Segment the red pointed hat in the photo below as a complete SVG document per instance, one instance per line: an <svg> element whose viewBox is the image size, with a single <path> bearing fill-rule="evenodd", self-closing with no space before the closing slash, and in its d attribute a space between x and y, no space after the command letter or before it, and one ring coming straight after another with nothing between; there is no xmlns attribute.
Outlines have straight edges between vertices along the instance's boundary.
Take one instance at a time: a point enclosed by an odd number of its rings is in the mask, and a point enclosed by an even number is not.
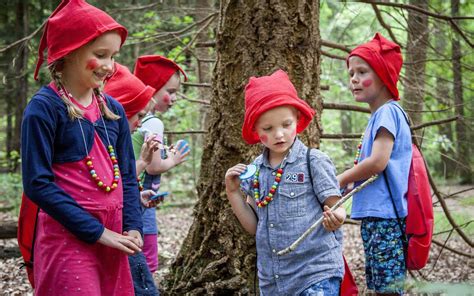
<svg viewBox="0 0 474 296"><path fill-rule="evenodd" d="M185 81L187 81L187 77L186 74L181 67L180 67L173 61L162 56L156 55L146 55L138 58L136 62L134 73L142 82L153 87L158 91L163 87L175 72L180 71L184 77Z"/></svg>
<svg viewBox="0 0 474 296"><path fill-rule="evenodd" d="M114 98L124 107L126 115L128 119L132 117L145 108L151 99L155 92L154 88L147 86L135 76L131 73L129 69L121 64L115 63L115 71L110 79L106 83L103 91Z"/></svg>
<svg viewBox="0 0 474 296"><path fill-rule="evenodd" d="M401 53L400 46L395 43L384 38L380 33L376 33L374 37L370 42L360 45L351 51L346 61L347 67L350 56L358 56L367 62L376 73L381 80L388 89L392 95L394 100L399 100L399 92L397 88L397 84L403 61Z"/></svg>
<svg viewBox="0 0 474 296"><path fill-rule="evenodd" d="M89 4L83 0L63 0L47 20L40 43L38 54L38 59L34 76L37 81L39 69L44 61L44 51L47 47L48 52L47 59L47 63L49 64L63 57L93 40L107 31L116 30L120 34L123 45L127 36L127 32L126 28L119 24L109 15L103 11Z"/></svg>
<svg viewBox="0 0 474 296"><path fill-rule="evenodd" d="M298 97L297 92L290 80L286 72L282 70L278 70L269 76L255 77L251 77L245 89L245 113L244 122L242 128L242 138L249 144L255 144L260 142L258 135L254 128L255 124L260 116L267 111L274 108L286 105L295 107L300 113L297 124L297 133L301 132L306 128L313 118L315 111L304 101Z"/></svg>

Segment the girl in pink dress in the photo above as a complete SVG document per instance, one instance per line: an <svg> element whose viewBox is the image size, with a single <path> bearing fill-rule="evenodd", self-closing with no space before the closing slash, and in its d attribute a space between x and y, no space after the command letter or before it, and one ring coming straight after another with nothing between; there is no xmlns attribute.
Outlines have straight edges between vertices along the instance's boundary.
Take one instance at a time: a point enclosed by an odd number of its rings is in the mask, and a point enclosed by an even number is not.
<svg viewBox="0 0 474 296"><path fill-rule="evenodd" d="M114 56L120 49L127 36L127 30L104 12L81 0L64 0L48 19L39 48L39 59L35 73L35 80L43 60L43 50L48 49L47 62L53 81L47 86L43 86L33 97L25 110L22 126L22 169L24 190L29 199L38 205L40 209L37 219L33 266L35 295L68 295L72 294L95 295L134 295L127 255L140 252L143 242L139 203L139 194L135 171L135 163L128 124L123 108L119 103L99 90L107 76L113 72Z"/></svg>

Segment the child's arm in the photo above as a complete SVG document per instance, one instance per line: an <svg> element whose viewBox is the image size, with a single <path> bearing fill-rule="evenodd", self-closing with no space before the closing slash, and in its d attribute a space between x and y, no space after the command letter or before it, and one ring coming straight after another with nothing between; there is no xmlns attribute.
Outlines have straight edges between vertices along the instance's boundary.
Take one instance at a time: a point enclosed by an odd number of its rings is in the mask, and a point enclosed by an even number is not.
<svg viewBox="0 0 474 296"><path fill-rule="evenodd" d="M257 219L254 212L250 207L251 207L242 197L240 190L240 184L239 175L243 173L246 169L246 165L242 164L238 164L229 169L226 173L225 177L226 191L227 197L231 205L232 209L234 213L245 230L251 234L255 236L257 225Z"/></svg>
<svg viewBox="0 0 474 296"><path fill-rule="evenodd" d="M160 150L156 151L154 156L150 164L146 168L147 173L151 175L157 175L166 172L185 161L190 152L189 150L184 152L189 145L185 145L178 150L177 149L175 153L171 152L168 153L168 158L164 159L161 159Z"/></svg>
<svg viewBox="0 0 474 296"><path fill-rule="evenodd" d="M340 207L334 211L329 210L341 198L338 196L331 196L326 199L324 203L324 210L323 214L324 216L323 221L323 225L326 230L330 231L334 231L341 227L345 220L346 216L346 212L344 208Z"/></svg>
<svg viewBox="0 0 474 296"><path fill-rule="evenodd" d="M390 158L394 142L394 139L391 133L385 128L381 127L378 132L374 141L371 155L363 160L352 168L345 171L341 174L337 176L341 189L345 187L350 183L370 178L370 177L383 171L386 167Z"/></svg>

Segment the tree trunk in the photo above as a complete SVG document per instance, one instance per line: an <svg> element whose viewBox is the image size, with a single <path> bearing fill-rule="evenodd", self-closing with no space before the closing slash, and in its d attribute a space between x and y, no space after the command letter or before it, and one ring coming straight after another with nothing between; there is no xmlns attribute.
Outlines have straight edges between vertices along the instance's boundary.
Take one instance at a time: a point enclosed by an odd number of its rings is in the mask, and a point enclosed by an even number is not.
<svg viewBox="0 0 474 296"><path fill-rule="evenodd" d="M441 155L440 161L436 163L438 172L442 172L442 176L445 178L450 178L455 176L457 171L457 165L456 161L457 157L453 148L455 147L454 143L453 130L454 123L446 123L438 126L439 134L443 139L439 148ZM448 106L452 107L454 105L453 98L450 94L450 89L446 82L441 79L441 77L436 77L436 91L437 95L435 98L441 106ZM450 41L441 27L436 32L436 51L442 54L446 54L446 49ZM449 117L455 115L450 109L445 116Z"/></svg>
<svg viewBox="0 0 474 296"><path fill-rule="evenodd" d="M462 57L461 48L459 37L455 35L452 42L452 54L453 76L453 91L455 107L455 112L460 118L456 123L456 127L458 154L458 161L466 166L461 166L460 174L461 176L461 183L467 184L472 183L472 168L470 168L471 158L469 149L471 144L468 131L466 127L468 123L465 117L464 107L462 74L461 57ZM451 0L451 8L452 16L459 16L459 0Z"/></svg>
<svg viewBox="0 0 474 296"><path fill-rule="evenodd" d="M270 74L278 68L286 70L298 91L299 95L317 110L317 117L302 139L313 146L319 144L320 128L320 112L323 104L319 98L320 54L319 19L319 1L300 1L298 5L285 1L251 1L223 0L221 4L216 43L217 58L213 82L213 89L209 117L209 126L203 153L200 181L198 188L199 200L194 211L194 221L165 283L165 292L174 295L244 295L253 293L255 270L255 243L252 237L244 232L234 215L226 198L223 181L226 170L233 165L240 162L248 163L262 148L258 147L251 148L243 143L241 135L244 111L244 88L250 77Z"/></svg>
<svg viewBox="0 0 474 296"><path fill-rule="evenodd" d="M405 68L406 72L406 80L404 96L402 101L405 108L409 114L414 124L416 125L422 123L422 116L423 104L425 84L425 77L426 53L428 41L428 18L426 14L419 13L413 10L408 10L408 31ZM428 10L427 0L409 0L410 4L419 7L423 9Z"/></svg>
<svg viewBox="0 0 474 296"><path fill-rule="evenodd" d="M18 165L20 146L21 122L22 122L23 112L26 106L28 91L28 57L29 53L28 46L24 45L18 49L18 59L15 66L15 72L17 76L15 77L17 88L15 102L15 119L13 133L15 136L12 140L12 151L16 151L15 155L10 155L10 171L17 171ZM19 0L17 7L17 25L18 39L28 35L29 18L28 17L28 0Z"/></svg>

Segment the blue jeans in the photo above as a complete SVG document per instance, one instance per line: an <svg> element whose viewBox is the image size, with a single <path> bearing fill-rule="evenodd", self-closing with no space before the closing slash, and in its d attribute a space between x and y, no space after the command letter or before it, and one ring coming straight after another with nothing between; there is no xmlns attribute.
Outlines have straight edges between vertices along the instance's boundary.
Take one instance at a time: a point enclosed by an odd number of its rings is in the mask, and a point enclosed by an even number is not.
<svg viewBox="0 0 474 296"><path fill-rule="evenodd" d="M339 296L340 289L341 283L341 279L337 277L333 277L316 283L312 285L301 293L300 292L300 296Z"/></svg>
<svg viewBox="0 0 474 296"><path fill-rule="evenodd" d="M148 268L144 254L141 251L140 253L133 255L128 256L130 268L134 286L135 296L160 296L159 292L154 282L153 277L151 273Z"/></svg>

